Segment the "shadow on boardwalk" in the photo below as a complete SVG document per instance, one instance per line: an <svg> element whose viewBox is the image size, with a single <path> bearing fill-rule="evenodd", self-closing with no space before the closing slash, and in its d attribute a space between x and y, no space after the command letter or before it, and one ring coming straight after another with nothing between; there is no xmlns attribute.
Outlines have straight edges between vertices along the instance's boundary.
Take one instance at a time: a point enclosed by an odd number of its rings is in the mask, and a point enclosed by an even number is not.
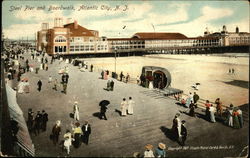
<svg viewBox="0 0 250 158"><path fill-rule="evenodd" d="M175 141L174 137L172 133L172 130L164 126L161 126L160 128L163 133L164 133L166 137L170 139L171 141Z"/></svg>

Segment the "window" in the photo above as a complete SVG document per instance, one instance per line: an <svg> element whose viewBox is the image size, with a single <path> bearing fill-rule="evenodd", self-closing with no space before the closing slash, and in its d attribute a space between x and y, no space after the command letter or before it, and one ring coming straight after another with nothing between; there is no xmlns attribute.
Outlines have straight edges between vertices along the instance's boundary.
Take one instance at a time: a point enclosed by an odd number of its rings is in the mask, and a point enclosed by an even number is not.
<svg viewBox="0 0 250 158"><path fill-rule="evenodd" d="M60 35L55 37L55 42L66 42L66 38L63 36Z"/></svg>

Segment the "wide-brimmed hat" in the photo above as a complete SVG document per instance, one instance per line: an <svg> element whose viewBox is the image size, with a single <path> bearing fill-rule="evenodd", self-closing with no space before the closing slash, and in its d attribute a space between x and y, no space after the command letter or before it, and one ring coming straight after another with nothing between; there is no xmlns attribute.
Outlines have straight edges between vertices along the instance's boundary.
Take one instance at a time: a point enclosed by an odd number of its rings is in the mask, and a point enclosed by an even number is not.
<svg viewBox="0 0 250 158"><path fill-rule="evenodd" d="M158 146L160 149L166 149L166 145L162 143L159 143Z"/></svg>
<svg viewBox="0 0 250 158"><path fill-rule="evenodd" d="M78 104L77 100L76 102L75 100L74 104Z"/></svg>
<svg viewBox="0 0 250 158"><path fill-rule="evenodd" d="M148 144L144 147L148 150L149 150L153 149L153 145L149 144Z"/></svg>

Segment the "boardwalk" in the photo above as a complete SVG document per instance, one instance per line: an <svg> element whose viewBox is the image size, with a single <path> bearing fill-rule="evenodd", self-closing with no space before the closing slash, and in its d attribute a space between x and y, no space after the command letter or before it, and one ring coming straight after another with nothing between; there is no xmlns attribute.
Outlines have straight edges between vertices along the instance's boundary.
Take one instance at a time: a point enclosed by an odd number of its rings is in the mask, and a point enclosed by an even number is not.
<svg viewBox="0 0 250 158"><path fill-rule="evenodd" d="M176 101L170 98L164 97L150 90L134 84L127 84L115 80L114 91L106 91L107 80L99 79L100 74L96 72L82 72L76 67L70 64L60 63L57 60L54 64L49 64L49 71L40 70L38 75L33 72L26 73L21 77L28 77L31 87L30 89L31 93L25 94L18 94L17 100L27 119L28 108L32 108L34 112L44 109L49 115L49 120L46 131L37 136L31 136L35 146L37 156L66 156L59 146L54 146L49 139L52 127L56 120L62 120L62 133L59 139L63 140L62 136L66 130L71 128L70 124L74 120L68 116L73 110L73 103L78 100L80 115L80 123L82 124L84 120L88 120L92 126L92 132L89 145L82 144L80 148L76 149L72 147L71 156L114 156L118 157L125 156L132 156L134 152L138 152L143 153L145 144L149 143L156 147L159 142L163 142L169 147L167 153L169 157L215 157L238 156L242 150L247 144L248 122L245 123L244 128L237 130L226 126L219 122L213 124L208 122L201 118L193 118L183 113L180 118L187 121L188 137L186 143L188 147L180 149L178 144L169 138L169 130L172 125L172 119L176 113L187 109L176 104ZM61 77L58 73L58 69L67 65L69 68L69 81L67 94L61 93L62 87L57 91L52 90L52 84L47 83L49 75L61 82ZM125 117L120 117L116 110L120 110L120 103L123 97L127 98L131 95L136 103L134 110L134 115L130 115ZM96 117L99 110L99 102L104 99L110 101L108 108L107 114L108 121L100 120ZM42 79L43 83L41 92L37 91L37 83L38 79ZM214 148L221 146L232 149L209 149L205 150L199 146ZM201 108L197 111L202 113Z"/></svg>

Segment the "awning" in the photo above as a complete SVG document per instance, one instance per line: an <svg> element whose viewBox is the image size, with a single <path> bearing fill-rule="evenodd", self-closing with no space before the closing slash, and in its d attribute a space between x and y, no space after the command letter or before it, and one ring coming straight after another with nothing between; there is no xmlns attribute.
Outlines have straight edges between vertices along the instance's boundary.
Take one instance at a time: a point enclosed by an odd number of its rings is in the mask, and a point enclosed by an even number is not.
<svg viewBox="0 0 250 158"><path fill-rule="evenodd" d="M6 85L6 89L8 104L9 108L10 118L14 118L12 119L18 122L19 129L18 132L16 136L17 138L17 145L30 155L34 157L35 155L35 151L34 146L30 137L29 132L27 127L26 122L23 116L23 113L16 101L16 91L14 91L7 83Z"/></svg>

